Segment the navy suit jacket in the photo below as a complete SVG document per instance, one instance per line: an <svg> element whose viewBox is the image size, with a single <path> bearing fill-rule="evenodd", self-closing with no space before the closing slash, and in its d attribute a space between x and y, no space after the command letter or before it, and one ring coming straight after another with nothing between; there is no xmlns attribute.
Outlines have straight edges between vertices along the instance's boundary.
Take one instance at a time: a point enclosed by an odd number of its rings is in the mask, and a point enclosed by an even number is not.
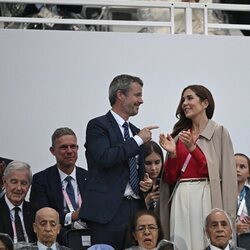
<svg viewBox="0 0 250 250"><path fill-rule="evenodd" d="M64 210L64 197L63 197L61 181L60 176L58 169L56 165L54 165L40 172L36 173L33 177L31 190L30 197L30 201L36 204L39 208L46 207L50 207L58 211L60 218L60 222L63 227L64 225L64 221L66 212ZM79 167L76 167L76 177L77 183L83 202L85 201L83 196L87 180L87 171Z"/></svg>
<svg viewBox="0 0 250 250"><path fill-rule="evenodd" d="M125 141L118 125L110 111L106 115L92 119L87 126L85 148L89 174L89 180L85 194L85 201L82 205L79 216L84 219L103 224L107 223L112 220L112 219L117 212L122 200L126 186L129 181L129 170L128 159L139 154L139 159L138 163L139 167L138 171L140 180L144 175L143 146L139 147L133 138ZM130 128L133 134L137 134L140 130L130 123ZM141 202L144 202L143 197Z"/></svg>
<svg viewBox="0 0 250 250"><path fill-rule="evenodd" d="M37 210L37 207L33 204L29 202L25 201L23 203L23 216L25 229L28 236L29 242L36 242L36 236L33 230L33 223L35 220L35 214ZM4 197L3 196L0 200L0 233L8 233L13 240L14 234L13 236L13 231L11 219L10 212L9 208L6 202Z"/></svg>

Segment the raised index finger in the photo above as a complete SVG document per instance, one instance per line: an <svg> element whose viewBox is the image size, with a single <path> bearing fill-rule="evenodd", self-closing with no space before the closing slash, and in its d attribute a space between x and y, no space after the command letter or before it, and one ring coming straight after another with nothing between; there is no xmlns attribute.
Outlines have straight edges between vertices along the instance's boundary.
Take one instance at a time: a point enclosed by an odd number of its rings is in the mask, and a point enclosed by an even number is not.
<svg viewBox="0 0 250 250"><path fill-rule="evenodd" d="M154 129L158 129L160 127L158 126L154 125L156 126L149 126L145 128L150 130Z"/></svg>

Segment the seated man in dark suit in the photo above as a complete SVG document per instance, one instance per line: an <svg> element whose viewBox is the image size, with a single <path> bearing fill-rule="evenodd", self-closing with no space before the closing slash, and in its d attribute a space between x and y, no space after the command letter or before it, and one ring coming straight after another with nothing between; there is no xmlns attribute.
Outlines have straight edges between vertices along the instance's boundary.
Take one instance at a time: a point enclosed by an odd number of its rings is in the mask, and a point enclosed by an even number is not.
<svg viewBox="0 0 250 250"><path fill-rule="evenodd" d="M3 181L5 189L5 194L0 200L0 232L9 234L15 243L20 242L36 242L36 237L33 231L32 224L34 222L35 216L37 209L34 205L29 202L25 202L25 198L31 184L32 180L32 175L30 167L28 164L20 161L13 161L8 164L4 171Z"/></svg>
<svg viewBox="0 0 250 250"><path fill-rule="evenodd" d="M39 206L40 208L45 207L50 207L58 211L60 218L60 223L62 226L64 231L74 225L78 228L82 226L82 223L78 220L79 210L83 199L83 195L87 180L87 171L75 165L78 155L78 148L76 134L69 128L59 128L52 134L52 145L50 148L50 152L56 157L56 164L34 175L31 189L30 200ZM61 239L58 240L61 244ZM62 237L63 232L61 234Z"/></svg>
<svg viewBox="0 0 250 250"><path fill-rule="evenodd" d="M244 249L240 248L231 246L229 243L232 237L232 223L229 217L226 212L220 209L216 208L214 208L206 218L205 223L205 230L208 238L210 242L210 244L205 250L237 250Z"/></svg>
<svg viewBox="0 0 250 250"><path fill-rule="evenodd" d="M51 208L47 207L39 209L36 214L35 221L33 224L34 231L36 234L38 240L37 243L38 250L50 249L53 250L69 250L69 248L59 245L56 241L57 235L59 234L61 227L59 220L59 215L57 211Z"/></svg>

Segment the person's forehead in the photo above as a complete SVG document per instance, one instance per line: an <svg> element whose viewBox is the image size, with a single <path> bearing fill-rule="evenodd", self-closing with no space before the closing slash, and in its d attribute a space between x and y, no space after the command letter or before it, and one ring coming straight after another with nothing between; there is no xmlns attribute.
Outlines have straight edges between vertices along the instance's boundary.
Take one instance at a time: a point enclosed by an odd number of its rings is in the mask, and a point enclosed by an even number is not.
<svg viewBox="0 0 250 250"><path fill-rule="evenodd" d="M155 224L156 222L156 221L154 217L150 215L141 215L137 220L137 224L148 224L146 223Z"/></svg>
<svg viewBox="0 0 250 250"><path fill-rule="evenodd" d="M56 218L41 218L37 221L41 222L39 223L43 222L56 223L57 223L57 222Z"/></svg>
<svg viewBox="0 0 250 250"><path fill-rule="evenodd" d="M44 221L48 221L46 222L52 221L56 221L54 222L58 221L59 216L53 211L47 210L42 211L38 212L37 218L39 222Z"/></svg>
<svg viewBox="0 0 250 250"><path fill-rule="evenodd" d="M6 178L9 179L22 179L29 180L29 171L26 169L22 169L18 170L12 170Z"/></svg>
<svg viewBox="0 0 250 250"><path fill-rule="evenodd" d="M73 135L64 135L60 137L55 140L55 144L62 144L66 143L65 144L69 142L76 142L77 140L75 136Z"/></svg>
<svg viewBox="0 0 250 250"><path fill-rule="evenodd" d="M211 213L209 220L210 223L215 222L226 222L228 225L229 223L228 219L225 214L221 212L216 212L212 214Z"/></svg>

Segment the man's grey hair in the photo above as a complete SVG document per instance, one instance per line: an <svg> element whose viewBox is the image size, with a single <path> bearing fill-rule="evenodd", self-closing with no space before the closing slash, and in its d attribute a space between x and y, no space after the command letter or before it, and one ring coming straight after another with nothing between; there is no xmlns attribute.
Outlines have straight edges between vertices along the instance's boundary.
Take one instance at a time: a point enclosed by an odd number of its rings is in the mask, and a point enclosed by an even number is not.
<svg viewBox="0 0 250 250"><path fill-rule="evenodd" d="M5 180L10 176L12 172L17 171L27 170L29 175L28 178L30 185L32 182L32 173L31 168L29 164L21 161L13 161L9 163L6 167L3 174L3 180Z"/></svg>
<svg viewBox="0 0 250 250"><path fill-rule="evenodd" d="M223 213L226 217L230 225L231 230L232 228L232 221L230 217L227 212L219 208L215 208L211 210L211 211L207 216L205 220L205 224L203 225L205 225L205 229L208 227L209 217L213 214L217 212Z"/></svg>
<svg viewBox="0 0 250 250"><path fill-rule="evenodd" d="M116 100L116 96L118 91L120 90L121 91L126 95L129 91L132 83L136 82L142 86L143 86L143 81L138 77L125 74L123 74L115 77L110 84L109 89L109 97L110 105L113 106Z"/></svg>
<svg viewBox="0 0 250 250"><path fill-rule="evenodd" d="M73 130L67 127L61 127L63 128L59 128L55 130L52 136L52 147L55 146L55 141L59 138L65 135L72 135L76 137L76 135Z"/></svg>

